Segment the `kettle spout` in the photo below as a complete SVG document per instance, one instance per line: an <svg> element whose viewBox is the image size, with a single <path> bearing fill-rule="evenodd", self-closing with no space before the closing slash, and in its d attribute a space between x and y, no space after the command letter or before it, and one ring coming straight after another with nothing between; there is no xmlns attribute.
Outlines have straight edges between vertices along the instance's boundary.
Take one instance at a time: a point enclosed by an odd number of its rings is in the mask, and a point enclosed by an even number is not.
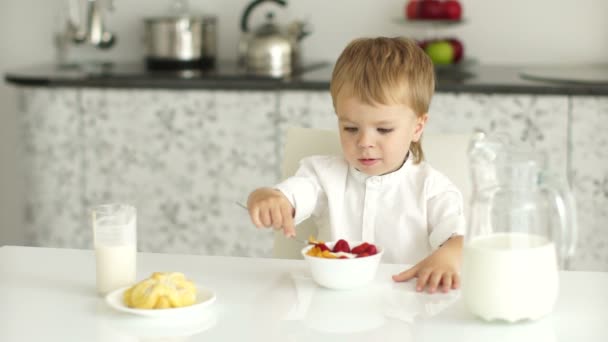
<svg viewBox="0 0 608 342"><path fill-rule="evenodd" d="M313 32L304 31L300 32L296 37L296 40L299 41L311 34Z"/></svg>
<svg viewBox="0 0 608 342"><path fill-rule="evenodd" d="M294 21L288 25L288 32L289 36L293 38L297 41L301 40L312 33L310 29L309 24L303 21Z"/></svg>

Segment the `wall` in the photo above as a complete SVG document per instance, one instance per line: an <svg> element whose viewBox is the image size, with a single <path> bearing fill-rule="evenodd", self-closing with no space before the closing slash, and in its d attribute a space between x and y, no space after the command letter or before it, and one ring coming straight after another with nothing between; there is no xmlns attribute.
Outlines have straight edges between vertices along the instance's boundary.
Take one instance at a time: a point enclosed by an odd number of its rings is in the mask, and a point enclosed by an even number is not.
<svg viewBox="0 0 608 342"><path fill-rule="evenodd" d="M308 19L314 33L303 41L305 57L311 60L334 60L346 43L355 37L378 35L410 35L416 37L427 35L456 35L462 39L470 56L486 64L556 64L600 63L608 61L608 23L605 19L608 12L608 0L510 0L462 0L466 24L445 29L427 29L405 25L398 22L402 15L406 0L288 0L288 9L282 10L273 4L263 5L254 12L251 19L252 27L262 22L267 11L274 10L276 20L285 22L295 19ZM115 0L116 11L108 15L110 28L117 32L120 40L115 49L107 55L121 59L133 59L141 55L141 49L133 48L141 46L141 21L143 17L162 14L168 8L169 0ZM251 0L208 0L204 1L190 1L192 10L217 15L219 24L219 55L225 59L235 59L241 12Z"/></svg>
<svg viewBox="0 0 608 342"><path fill-rule="evenodd" d="M454 34L463 39L470 54L484 64L593 63L608 61L608 24L605 19L608 8L608 2L603 0L511 0L462 0L467 24L446 30L437 30L437 34ZM265 5L254 12L251 19L253 27L263 21L267 10L276 10L276 19L286 21L298 18L309 20L314 33L304 41L304 51L308 59L333 60L347 41L358 36L383 35L421 35L434 33L395 22L402 17L405 0L331 0L288 0L290 6L285 10L279 10L273 4ZM111 28L118 32L121 41L113 52L119 59L130 59L133 54L133 46L140 46L141 18L160 14L167 8L168 0L115 0L117 10L109 16ZM204 1L190 1L192 9L202 12L215 14L219 19L220 54L222 58L234 59L238 36L239 17L249 0L208 0Z"/></svg>
<svg viewBox="0 0 608 342"><path fill-rule="evenodd" d="M48 36L48 31L53 19L47 15L53 11L54 6L52 2L37 0L2 0L0 4L0 45L2 49L0 56L0 73L4 74L6 70L14 66L38 63L51 60L49 54L53 51L51 42ZM22 161L17 154L18 134L18 122L16 114L17 101L15 89L5 84L0 81L0 246L8 244L22 244L24 237L21 227L22 222L21 217L23 200L20 165Z"/></svg>
<svg viewBox="0 0 608 342"><path fill-rule="evenodd" d="M348 40L358 36L389 35L410 35L414 36L454 34L465 42L468 55L485 64L577 64L608 62L608 22L604 19L608 10L608 0L511 0L462 0L467 24L445 30L431 30L408 26L396 22L402 15L405 0L380 0L376 1L356 0L290 0L287 10L277 10L276 16L278 20L309 19L314 33L303 42L305 58L309 60L334 60ZM56 31L61 27L59 9L66 0L1 0L0 5L0 73L21 66L54 61L54 51L51 32ZM21 242L20 221L22 187L19 183L19 165L21 161L16 152L18 142L15 91L6 85L0 85L0 245ZM88 47L75 47L69 52L74 59L140 60L142 56L141 31L141 18L164 13L170 0L114 0L116 10L108 15L108 27L118 35L118 44L107 53ZM192 9L216 15L219 21L219 58L234 59L239 33L238 24L241 13L249 0L207 0L190 2ZM253 25L262 21L266 10L275 9L274 5L265 5L251 17Z"/></svg>

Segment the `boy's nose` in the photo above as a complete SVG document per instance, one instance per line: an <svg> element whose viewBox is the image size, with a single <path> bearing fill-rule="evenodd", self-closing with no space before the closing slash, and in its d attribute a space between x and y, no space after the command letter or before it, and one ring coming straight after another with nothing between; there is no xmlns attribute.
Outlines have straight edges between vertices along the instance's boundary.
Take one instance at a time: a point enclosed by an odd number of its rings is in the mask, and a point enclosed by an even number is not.
<svg viewBox="0 0 608 342"><path fill-rule="evenodd" d="M360 134L357 143L359 148L366 148L373 147L373 141L371 135L368 133L363 132L361 133Z"/></svg>

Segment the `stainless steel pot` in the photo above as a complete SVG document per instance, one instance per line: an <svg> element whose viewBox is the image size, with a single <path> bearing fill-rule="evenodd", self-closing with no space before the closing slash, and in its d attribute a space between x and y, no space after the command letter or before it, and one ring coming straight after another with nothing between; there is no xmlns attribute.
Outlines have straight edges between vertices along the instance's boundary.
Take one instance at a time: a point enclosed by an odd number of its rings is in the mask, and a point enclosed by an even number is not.
<svg viewBox="0 0 608 342"><path fill-rule="evenodd" d="M146 51L146 63L148 68L155 69L210 68L215 65L217 50L216 45L217 39L216 18L212 16L197 17L193 16L175 16L173 17L157 17L144 19L145 30L144 35L144 40Z"/></svg>

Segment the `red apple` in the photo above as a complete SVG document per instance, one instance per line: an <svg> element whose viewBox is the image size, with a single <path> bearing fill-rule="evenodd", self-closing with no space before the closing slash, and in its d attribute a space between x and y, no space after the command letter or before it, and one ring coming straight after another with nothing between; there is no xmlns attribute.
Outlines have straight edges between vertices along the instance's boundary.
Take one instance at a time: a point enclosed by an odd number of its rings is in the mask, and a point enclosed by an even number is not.
<svg viewBox="0 0 608 342"><path fill-rule="evenodd" d="M421 7L420 12L420 18L427 19L440 19L444 17L443 12L443 8L442 3L438 0L426 0L421 2L420 7Z"/></svg>
<svg viewBox="0 0 608 342"><path fill-rule="evenodd" d="M460 20L462 15L462 7L458 0L448 0L441 3L443 15L443 18L451 20Z"/></svg>
<svg viewBox="0 0 608 342"><path fill-rule="evenodd" d="M457 63L461 61L463 57L464 51L464 47L461 41L455 38L449 38L448 41L451 44L454 51L454 63Z"/></svg>
<svg viewBox="0 0 608 342"><path fill-rule="evenodd" d="M417 0L409 0L405 8L405 12L406 18L411 19L419 19L420 17L421 11L421 2L423 1Z"/></svg>

